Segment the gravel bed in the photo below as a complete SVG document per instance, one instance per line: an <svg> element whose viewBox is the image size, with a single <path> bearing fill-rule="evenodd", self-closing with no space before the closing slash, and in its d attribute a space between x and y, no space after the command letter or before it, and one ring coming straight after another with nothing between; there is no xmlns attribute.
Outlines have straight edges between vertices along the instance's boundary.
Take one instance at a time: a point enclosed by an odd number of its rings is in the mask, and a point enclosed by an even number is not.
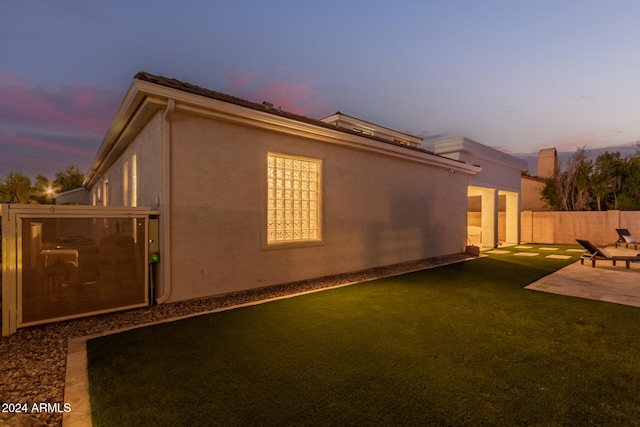
<svg viewBox="0 0 640 427"><path fill-rule="evenodd" d="M0 338L0 403L25 404L31 409L33 404L43 402L64 404L64 389L68 338L80 337L191 314L209 311L232 306L350 283L364 281L461 261L470 257L464 253L446 256L343 274L246 291L220 296L159 305L120 312L19 329L16 334ZM62 413L45 412L24 414L12 414L0 412L0 425L12 426L60 426L62 422Z"/></svg>

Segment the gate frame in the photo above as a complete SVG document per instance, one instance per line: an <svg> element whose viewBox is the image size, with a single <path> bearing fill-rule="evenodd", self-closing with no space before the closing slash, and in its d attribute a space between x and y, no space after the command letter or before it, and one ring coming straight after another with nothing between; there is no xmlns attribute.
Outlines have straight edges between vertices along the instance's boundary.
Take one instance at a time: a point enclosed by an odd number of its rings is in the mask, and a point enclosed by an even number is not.
<svg viewBox="0 0 640 427"><path fill-rule="evenodd" d="M152 216L158 216L160 212L146 207L113 207L78 205L35 205L13 204L0 204L0 213L2 224L2 336L7 336L16 332L18 328L90 316L141 307L149 305L149 221ZM145 302L129 306L113 308L27 323L21 323L22 307L22 276L21 272L22 252L22 243L21 222L22 218L145 218L145 238L147 242L147 248L144 252L145 284Z"/></svg>

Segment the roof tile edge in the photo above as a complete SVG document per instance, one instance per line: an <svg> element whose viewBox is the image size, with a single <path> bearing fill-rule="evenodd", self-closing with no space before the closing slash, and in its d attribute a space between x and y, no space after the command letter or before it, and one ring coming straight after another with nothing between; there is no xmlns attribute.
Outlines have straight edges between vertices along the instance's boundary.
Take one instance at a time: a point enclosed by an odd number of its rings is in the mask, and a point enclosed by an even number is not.
<svg viewBox="0 0 640 427"><path fill-rule="evenodd" d="M337 127L319 120L289 112L278 108L274 108L267 102L260 104L220 92L215 91L175 79L156 75L146 72L139 72L133 77L135 79L147 82L193 94L265 112L301 122L339 131L350 134L355 135L411 150L433 155L437 155L434 152L417 147L409 146L392 141L388 139L377 137L374 135L366 135L349 129Z"/></svg>

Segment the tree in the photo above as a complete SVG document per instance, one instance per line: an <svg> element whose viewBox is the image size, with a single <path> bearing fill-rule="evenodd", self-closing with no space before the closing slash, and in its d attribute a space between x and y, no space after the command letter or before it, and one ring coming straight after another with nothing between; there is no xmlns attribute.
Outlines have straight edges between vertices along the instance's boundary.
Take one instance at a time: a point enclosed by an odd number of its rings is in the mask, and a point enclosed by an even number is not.
<svg viewBox="0 0 640 427"><path fill-rule="evenodd" d="M0 180L0 199L4 201L17 203L28 204L36 203L34 190L31 184L31 180L26 176L19 173L9 172L7 176L4 180Z"/></svg>
<svg viewBox="0 0 640 427"><path fill-rule="evenodd" d="M619 197L619 210L640 210L640 153L632 158L628 159L628 163L627 176L623 188Z"/></svg>
<svg viewBox="0 0 640 427"><path fill-rule="evenodd" d="M53 199L55 192L59 192L81 187L84 180L84 176L74 164L70 164L65 171L60 171L55 174L55 179L52 183L46 176L40 174L36 176L35 184L26 176L20 173L10 172L4 180L0 180L0 200L15 203L28 204L41 203L39 204L53 203Z"/></svg>
<svg viewBox="0 0 640 427"><path fill-rule="evenodd" d="M69 164L67 168L66 172L60 171L55 174L55 178L53 183L56 190L61 192L77 188L82 186L84 180L84 176L82 172L73 164Z"/></svg>
<svg viewBox="0 0 640 427"><path fill-rule="evenodd" d="M594 162L588 160L588 152L584 147L578 149L569 159L566 170L547 180L545 186L541 192L541 199L546 201L551 208L557 210L586 210L590 208L600 210L640 210L640 151L628 158L622 158L620 152L611 153L607 152L598 156Z"/></svg>
<svg viewBox="0 0 640 427"><path fill-rule="evenodd" d="M540 192L542 200L546 201L547 205L554 210L562 210L563 207L561 193L560 194L559 176L558 172L555 176L551 177L546 180L545 185Z"/></svg>
<svg viewBox="0 0 640 427"><path fill-rule="evenodd" d="M620 152L612 153L606 152L597 157L595 163L591 178L592 194L596 203L597 210L620 209L619 197L626 186L626 182L629 176L630 167L630 163L627 159L621 158Z"/></svg>
<svg viewBox="0 0 640 427"><path fill-rule="evenodd" d="M576 152L569 157L565 170L548 179L541 193L542 198L546 201L549 206L557 210L573 211L578 210L587 210L589 202L591 198L590 193L590 177L593 165L588 158L589 153L585 146L576 150Z"/></svg>

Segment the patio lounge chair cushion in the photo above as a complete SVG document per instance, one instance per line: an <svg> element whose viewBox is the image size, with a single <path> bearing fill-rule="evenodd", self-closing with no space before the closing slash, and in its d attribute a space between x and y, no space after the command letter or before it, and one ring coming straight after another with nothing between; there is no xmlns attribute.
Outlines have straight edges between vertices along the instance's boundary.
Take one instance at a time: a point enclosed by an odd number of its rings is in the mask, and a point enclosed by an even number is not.
<svg viewBox="0 0 640 427"><path fill-rule="evenodd" d="M613 257L613 256L610 252L603 248L598 248L599 251L601 255L605 257L607 259L612 259Z"/></svg>
<svg viewBox="0 0 640 427"><path fill-rule="evenodd" d="M628 229L616 229L617 234L618 232L619 238L615 245L617 248L619 243L620 244L625 244L625 245L628 249L630 244L634 245L634 249L638 249L638 245L636 240L631 234Z"/></svg>
<svg viewBox="0 0 640 427"><path fill-rule="evenodd" d="M617 261L624 261L627 269L630 269L630 262L640 262L640 254L633 256L613 256L607 249L597 248L594 244L587 240L583 240L577 239L577 241L586 251L580 258L581 264L584 264L585 259L590 260L594 269L597 260L602 260L611 261L615 267Z"/></svg>

